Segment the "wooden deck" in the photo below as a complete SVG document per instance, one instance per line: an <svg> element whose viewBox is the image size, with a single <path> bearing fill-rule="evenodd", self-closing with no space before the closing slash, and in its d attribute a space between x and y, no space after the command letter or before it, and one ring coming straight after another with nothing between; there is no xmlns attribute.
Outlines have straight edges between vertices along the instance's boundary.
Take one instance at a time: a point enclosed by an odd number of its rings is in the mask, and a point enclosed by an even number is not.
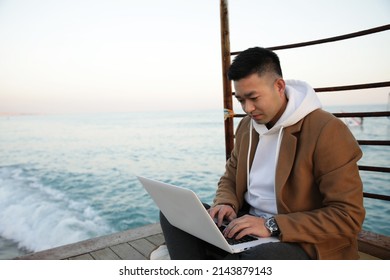
<svg viewBox="0 0 390 280"><path fill-rule="evenodd" d="M26 255L15 258L21 260L100 260L148 260L150 253L160 245L164 243L164 238L159 224L153 224L142 227L91 239L47 250Z"/></svg>
<svg viewBox="0 0 390 280"><path fill-rule="evenodd" d="M151 252L159 246L164 243L164 239L161 228L158 223L149 225L105 236L95 238L42 251L26 255L21 256L14 258L17 260L148 260ZM367 260L390 259L390 237L383 236L367 232L362 232L359 236L360 259Z"/></svg>

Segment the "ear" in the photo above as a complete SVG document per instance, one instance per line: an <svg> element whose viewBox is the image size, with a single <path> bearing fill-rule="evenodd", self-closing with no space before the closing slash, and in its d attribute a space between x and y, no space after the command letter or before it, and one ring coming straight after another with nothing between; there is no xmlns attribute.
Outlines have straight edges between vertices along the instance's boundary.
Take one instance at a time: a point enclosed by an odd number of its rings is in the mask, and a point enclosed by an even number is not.
<svg viewBox="0 0 390 280"><path fill-rule="evenodd" d="M282 78L278 78L275 82L275 88L276 88L280 95L281 96L285 94L285 89L286 85L284 79Z"/></svg>

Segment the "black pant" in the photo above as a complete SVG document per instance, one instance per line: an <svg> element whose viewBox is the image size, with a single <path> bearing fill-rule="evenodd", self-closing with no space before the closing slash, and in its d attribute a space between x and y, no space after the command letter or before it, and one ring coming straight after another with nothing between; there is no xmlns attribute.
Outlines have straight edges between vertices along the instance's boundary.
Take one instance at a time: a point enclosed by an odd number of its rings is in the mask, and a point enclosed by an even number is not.
<svg viewBox="0 0 390 280"><path fill-rule="evenodd" d="M232 259L271 260L306 260L310 259L303 249L296 243L275 242L262 244L237 254L231 254L208 243L177 228L170 224L163 214L160 211L160 222L171 259L176 260L187 260L194 259L198 260L203 259ZM205 204L206 209L210 207Z"/></svg>

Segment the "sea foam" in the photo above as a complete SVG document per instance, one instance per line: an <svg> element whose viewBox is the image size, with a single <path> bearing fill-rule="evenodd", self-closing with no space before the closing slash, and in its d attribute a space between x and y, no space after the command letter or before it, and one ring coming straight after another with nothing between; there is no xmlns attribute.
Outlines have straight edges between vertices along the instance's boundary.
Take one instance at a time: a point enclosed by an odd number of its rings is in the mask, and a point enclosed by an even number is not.
<svg viewBox="0 0 390 280"><path fill-rule="evenodd" d="M5 167L0 167L0 235L5 238L12 240L18 243L20 248L24 248L30 251L39 251L71 243L90 238L95 235L105 234L109 232L109 227L106 223L92 207L85 201L75 201L68 197L66 193L51 188L44 185L37 179L29 175L27 170L20 166L9 166Z"/></svg>

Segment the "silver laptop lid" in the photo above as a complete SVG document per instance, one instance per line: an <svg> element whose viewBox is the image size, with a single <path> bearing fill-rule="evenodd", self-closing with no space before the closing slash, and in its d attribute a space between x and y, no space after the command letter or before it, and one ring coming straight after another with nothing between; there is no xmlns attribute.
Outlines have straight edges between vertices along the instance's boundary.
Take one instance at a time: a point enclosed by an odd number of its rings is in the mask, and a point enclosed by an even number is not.
<svg viewBox="0 0 390 280"><path fill-rule="evenodd" d="M192 190L176 186L171 185L142 177L137 177L169 222L176 227L184 231L210 243L229 252L233 252L230 245L228 244L203 205L197 196Z"/></svg>

